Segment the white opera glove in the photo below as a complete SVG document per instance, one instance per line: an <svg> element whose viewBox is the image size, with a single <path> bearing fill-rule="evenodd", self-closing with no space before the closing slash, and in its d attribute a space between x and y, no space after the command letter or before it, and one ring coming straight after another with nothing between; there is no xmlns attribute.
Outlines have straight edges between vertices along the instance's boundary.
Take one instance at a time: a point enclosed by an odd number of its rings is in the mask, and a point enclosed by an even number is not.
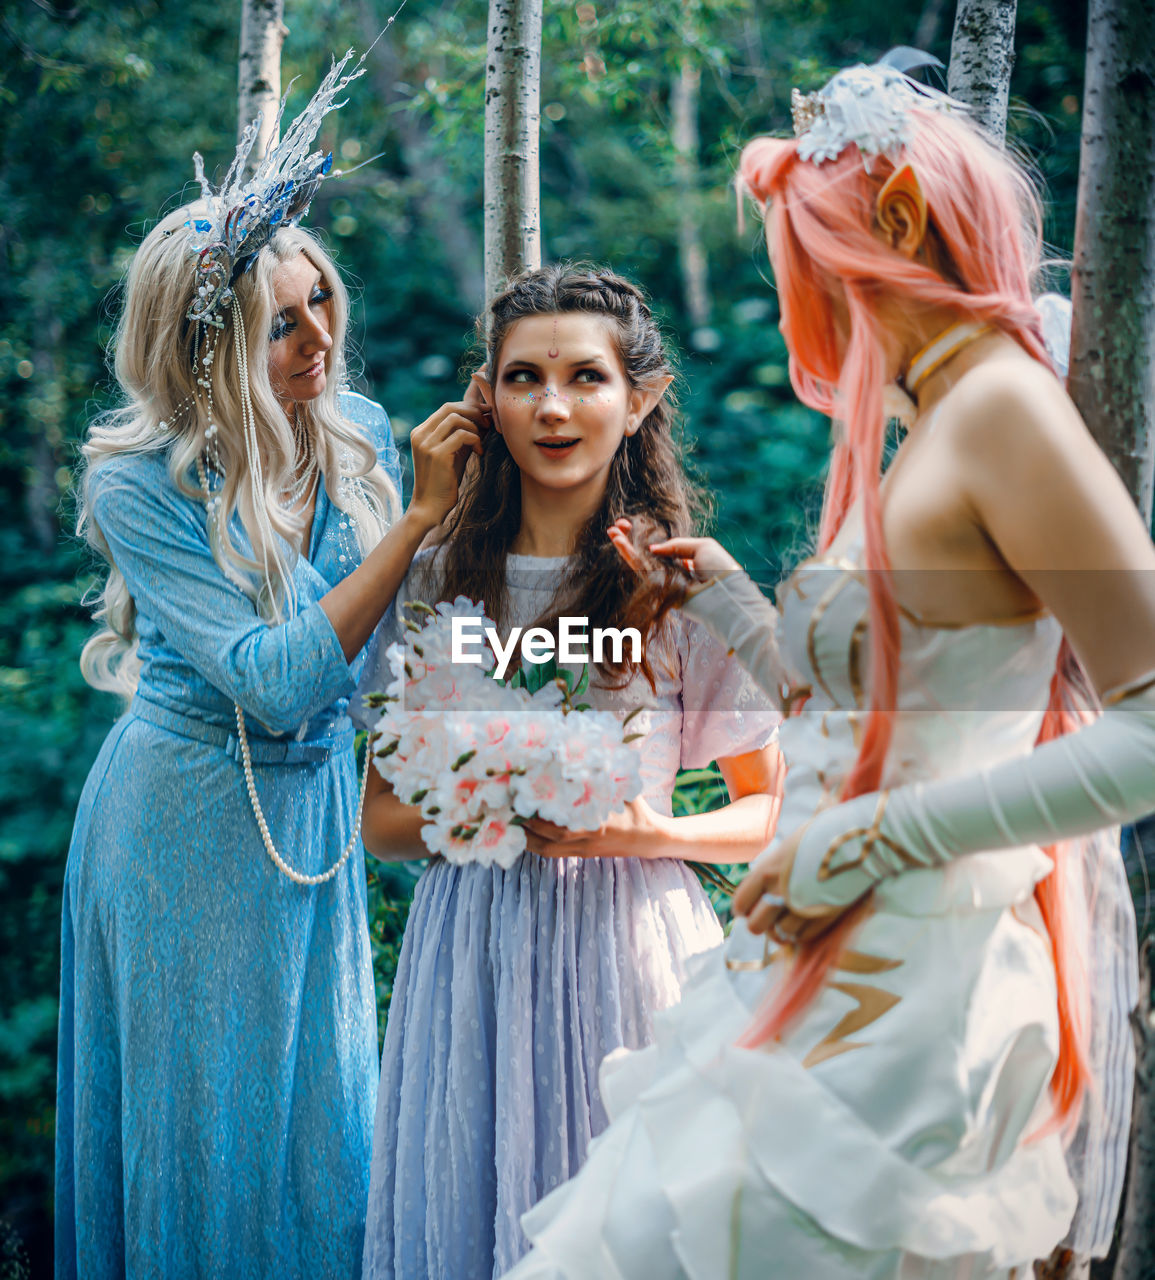
<svg viewBox="0 0 1155 1280"><path fill-rule="evenodd" d="M788 677L780 655L776 639L777 611L746 573L736 570L720 574L685 600L681 607L684 614L704 625L710 634L734 654L759 687L782 710Z"/></svg>
<svg viewBox="0 0 1155 1280"><path fill-rule="evenodd" d="M1154 674L1118 691L1097 721L1020 757L975 773L868 793L821 811L801 829L785 893L790 907L804 914L807 908L850 905L883 879L914 869L940 866L955 858L982 851L1049 844L1134 820L1155 810L1155 678Z"/></svg>

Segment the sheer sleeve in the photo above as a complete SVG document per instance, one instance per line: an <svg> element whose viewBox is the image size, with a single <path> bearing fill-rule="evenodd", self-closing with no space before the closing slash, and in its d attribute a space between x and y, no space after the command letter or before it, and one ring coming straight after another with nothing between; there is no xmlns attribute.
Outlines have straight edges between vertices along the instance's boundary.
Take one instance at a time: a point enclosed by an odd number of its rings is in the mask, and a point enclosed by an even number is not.
<svg viewBox="0 0 1155 1280"><path fill-rule="evenodd" d="M781 717L775 705L725 647L699 623L681 617L678 646L682 670L683 721L681 743L681 768L702 767L719 758L727 758L761 749L774 740Z"/></svg>
<svg viewBox="0 0 1155 1280"><path fill-rule="evenodd" d="M114 565L122 573L140 616L149 618L165 642L207 680L273 733L287 733L353 689L354 683L337 636L319 603L312 604L286 623L270 626L258 615L253 601L223 574L210 549L204 508L180 494L169 478L161 455L111 458L91 474L92 517L108 545Z"/></svg>

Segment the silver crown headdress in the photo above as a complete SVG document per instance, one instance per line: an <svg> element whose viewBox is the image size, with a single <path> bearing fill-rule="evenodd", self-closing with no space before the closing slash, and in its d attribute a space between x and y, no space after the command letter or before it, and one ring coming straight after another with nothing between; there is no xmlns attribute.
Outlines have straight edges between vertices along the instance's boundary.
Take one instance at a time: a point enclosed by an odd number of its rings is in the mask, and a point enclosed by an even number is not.
<svg viewBox="0 0 1155 1280"><path fill-rule="evenodd" d="M851 66L836 74L821 90L807 94L792 90L791 107L799 157L817 164L836 158L850 144L857 145L868 167L872 159L881 155L894 156L913 139L914 125L910 110L916 107L939 111L967 110L966 105L942 92L911 79L909 71L926 66L943 67L938 58L903 45L892 50L876 64Z"/></svg>
<svg viewBox="0 0 1155 1280"><path fill-rule="evenodd" d="M350 49L331 69L304 110L294 120L279 143L267 151L250 178L241 180L261 124L260 115L245 128L236 150L235 157L219 189L206 179L201 153L194 153L194 168L209 215L190 220L191 244L197 254L195 296L187 314L188 320L220 326L225 322L221 313L231 305L233 283L254 265L256 255L278 229L297 224L305 216L318 189L331 170L332 154L309 150L325 116L345 104L334 99L363 72L364 53L347 74L343 71L354 54ZM275 135L284 113L287 93L277 112Z"/></svg>

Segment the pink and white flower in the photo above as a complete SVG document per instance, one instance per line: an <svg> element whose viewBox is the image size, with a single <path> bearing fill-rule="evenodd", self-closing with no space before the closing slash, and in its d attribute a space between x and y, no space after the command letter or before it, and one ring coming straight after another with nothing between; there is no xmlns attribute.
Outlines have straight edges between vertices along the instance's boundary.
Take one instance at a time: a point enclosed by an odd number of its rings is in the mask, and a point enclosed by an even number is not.
<svg viewBox="0 0 1155 1280"><path fill-rule="evenodd" d="M573 829L592 830L641 791L639 757L632 747L622 742L622 726L610 712L569 710L559 687L550 683L531 695L525 688L512 688L490 678L497 659L486 645L482 663L452 663L451 625L454 617L480 618L482 626L494 626L479 606L461 596L423 616L421 627L386 652L393 680L386 692L391 699L375 728L374 765L405 802L419 804L427 822L421 834L429 851L456 863L476 862L508 868L526 849L526 837L518 820L537 816Z"/></svg>

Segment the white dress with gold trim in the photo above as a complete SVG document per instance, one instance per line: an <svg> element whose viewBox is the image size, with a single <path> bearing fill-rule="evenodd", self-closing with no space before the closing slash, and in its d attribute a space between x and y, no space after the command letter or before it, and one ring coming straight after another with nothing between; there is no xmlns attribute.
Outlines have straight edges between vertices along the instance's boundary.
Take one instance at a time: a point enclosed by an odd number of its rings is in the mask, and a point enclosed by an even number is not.
<svg viewBox="0 0 1155 1280"><path fill-rule="evenodd" d="M1056 991L1051 949L1032 892L1052 864L1040 848L1028 847L959 858L943 868L910 870L877 886L872 908L823 993L777 1047L745 1051L734 1044L784 968L775 949L737 923L726 945L699 957L680 1004L655 1018L656 1042L645 1051L613 1053L602 1066L602 1092L613 1124L593 1145L585 1168L522 1219L534 1247L508 1280L563 1277L595 1280L928 1280L932 1277L1007 1277L1048 1255L1070 1228L1078 1199L1057 1133L1040 1134L1050 1114L1048 1084L1057 1055ZM1040 727L1062 633L1049 615L1006 624L932 629L904 615L898 713L883 786L977 770L1032 749ZM783 591L778 641L793 675L814 690L802 713L781 726L780 742L790 768L779 832L791 832L836 790L857 753L868 665L867 592L855 560L803 564ZM1119 874L1111 868L1103 892L1119 901ZM1089 1139L1102 1159L1103 1133ZM1113 1170L1123 1137L1116 1132Z"/></svg>

